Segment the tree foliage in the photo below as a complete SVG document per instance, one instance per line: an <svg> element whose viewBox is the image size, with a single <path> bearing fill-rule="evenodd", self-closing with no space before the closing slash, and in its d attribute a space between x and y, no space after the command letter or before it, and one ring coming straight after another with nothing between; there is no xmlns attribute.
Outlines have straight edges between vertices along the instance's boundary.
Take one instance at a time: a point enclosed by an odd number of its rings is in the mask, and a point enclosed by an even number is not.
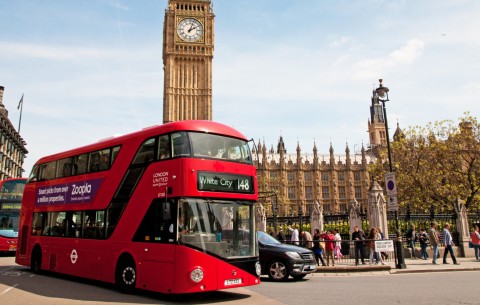
<svg viewBox="0 0 480 305"><path fill-rule="evenodd" d="M452 210L452 204L458 198L464 200L467 208L473 209L479 208L480 194L480 125L476 118L466 113L457 123L448 120L428 124L424 127L416 126L408 128L401 137L397 137L391 144L393 166L396 178L398 193L398 199L400 206L409 204L412 209L426 212L433 205L437 211ZM375 164L371 167L371 171L378 181L383 181L383 174L388 172L387 155L386 148L381 153Z"/></svg>

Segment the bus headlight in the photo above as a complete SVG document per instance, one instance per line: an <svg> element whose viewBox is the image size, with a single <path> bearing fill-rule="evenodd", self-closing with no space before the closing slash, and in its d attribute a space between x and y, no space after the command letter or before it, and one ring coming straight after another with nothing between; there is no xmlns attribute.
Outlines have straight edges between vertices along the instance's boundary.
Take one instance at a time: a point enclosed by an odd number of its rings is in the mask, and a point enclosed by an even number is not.
<svg viewBox="0 0 480 305"><path fill-rule="evenodd" d="M190 278L194 283L198 283L202 281L204 276L204 272L203 271L200 267L196 267L190 274Z"/></svg>
<svg viewBox="0 0 480 305"><path fill-rule="evenodd" d="M259 262L257 261L255 265L256 272L257 276L260 276L261 274L261 266Z"/></svg>

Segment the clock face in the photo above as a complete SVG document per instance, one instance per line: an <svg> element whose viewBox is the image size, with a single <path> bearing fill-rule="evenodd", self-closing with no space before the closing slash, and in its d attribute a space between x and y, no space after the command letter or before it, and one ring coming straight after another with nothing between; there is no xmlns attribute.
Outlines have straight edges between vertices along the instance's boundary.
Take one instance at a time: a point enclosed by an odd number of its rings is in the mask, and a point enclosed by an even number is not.
<svg viewBox="0 0 480 305"><path fill-rule="evenodd" d="M177 33L180 38L184 41L189 42L196 42L202 39L204 31L202 23L198 20L194 18L186 18L181 20L178 24L177 29Z"/></svg>

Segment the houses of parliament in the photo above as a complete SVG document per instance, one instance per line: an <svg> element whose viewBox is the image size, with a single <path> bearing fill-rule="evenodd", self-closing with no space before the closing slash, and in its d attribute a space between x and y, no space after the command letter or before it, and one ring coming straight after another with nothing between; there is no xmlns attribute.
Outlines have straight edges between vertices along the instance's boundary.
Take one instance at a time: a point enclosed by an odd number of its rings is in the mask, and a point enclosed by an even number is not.
<svg viewBox="0 0 480 305"><path fill-rule="evenodd" d="M303 214L309 214L315 201L322 205L324 213L339 213L346 212L350 203L356 200L362 206L367 207L367 193L370 186L370 177L367 166L374 161L377 149L386 146L386 128L381 105L373 92L371 97L370 116L368 123L368 128L370 145L366 148L362 146L360 154L351 153L348 143L341 154L335 154L334 149L331 145L328 154L320 154L314 142L312 151L303 151L298 144L295 153L288 153L285 148L284 139L280 137L275 150L272 144L269 149L267 144L259 142L253 150L259 184L259 192L266 191L277 195L278 216L296 215L301 207ZM214 17L212 0L169 0L168 7L165 12L163 56L164 68L164 105L163 112L164 122L192 119L212 120L212 63L214 51ZM271 214L272 205L266 204L267 214Z"/></svg>

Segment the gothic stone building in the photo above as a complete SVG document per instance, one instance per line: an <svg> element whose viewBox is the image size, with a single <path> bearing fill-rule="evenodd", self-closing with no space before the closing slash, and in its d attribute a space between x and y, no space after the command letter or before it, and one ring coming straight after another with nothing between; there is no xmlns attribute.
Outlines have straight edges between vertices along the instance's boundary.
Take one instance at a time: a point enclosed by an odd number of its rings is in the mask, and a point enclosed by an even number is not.
<svg viewBox="0 0 480 305"><path fill-rule="evenodd" d="M8 113L3 104L4 87L0 85L0 181L9 178L15 178L22 177L24 158L28 152L25 147L26 143L20 135L15 129L8 117Z"/></svg>
<svg viewBox="0 0 480 305"><path fill-rule="evenodd" d="M328 155L319 155L315 143L313 149L313 154L302 154L300 146L298 144L296 154L288 154L281 136L275 152L273 146L268 152L264 142L257 145L258 151L254 149L254 157L258 167L257 173L260 191L269 191L277 194L279 216L290 216L297 215L300 207L303 214L310 214L315 200L322 205L324 213L346 213L351 202L356 201L362 206L367 208L367 194L370 184L370 180L367 166L371 161L363 146L360 155L352 155L347 144L344 155L335 155L332 145ZM272 215L272 206L266 204L267 215Z"/></svg>

